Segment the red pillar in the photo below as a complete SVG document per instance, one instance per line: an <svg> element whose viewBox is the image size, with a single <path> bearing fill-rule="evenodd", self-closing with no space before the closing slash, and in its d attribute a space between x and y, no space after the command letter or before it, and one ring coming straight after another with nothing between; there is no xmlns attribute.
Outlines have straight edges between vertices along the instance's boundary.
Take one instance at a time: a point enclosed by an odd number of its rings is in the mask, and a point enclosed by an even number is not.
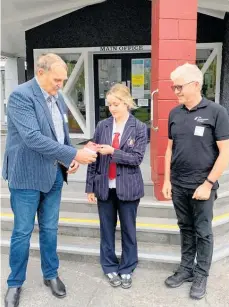
<svg viewBox="0 0 229 307"><path fill-rule="evenodd" d="M154 183L154 194L158 200L163 200L163 196L161 192L164 178L164 159L168 136L168 116L169 112L177 103L176 98L171 89L170 73L178 66L187 62L191 63L195 63L196 57L196 39L197 17L197 0L191 0L187 1L181 0L152 0L152 32L151 36L152 54L151 92L157 89L160 91L154 95L154 102L152 106L153 117L152 124L154 127L158 127L158 130L151 128L151 176Z"/></svg>

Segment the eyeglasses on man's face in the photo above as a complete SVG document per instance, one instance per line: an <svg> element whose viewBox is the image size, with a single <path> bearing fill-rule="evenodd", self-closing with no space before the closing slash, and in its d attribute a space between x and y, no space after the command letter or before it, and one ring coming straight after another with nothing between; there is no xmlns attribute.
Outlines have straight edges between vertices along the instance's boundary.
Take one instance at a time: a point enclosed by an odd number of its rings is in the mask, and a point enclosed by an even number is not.
<svg viewBox="0 0 229 307"><path fill-rule="evenodd" d="M196 81L192 81L187 83L186 83L182 85L172 85L171 88L175 93L176 89L179 93L180 92L182 91L184 86L192 83Z"/></svg>

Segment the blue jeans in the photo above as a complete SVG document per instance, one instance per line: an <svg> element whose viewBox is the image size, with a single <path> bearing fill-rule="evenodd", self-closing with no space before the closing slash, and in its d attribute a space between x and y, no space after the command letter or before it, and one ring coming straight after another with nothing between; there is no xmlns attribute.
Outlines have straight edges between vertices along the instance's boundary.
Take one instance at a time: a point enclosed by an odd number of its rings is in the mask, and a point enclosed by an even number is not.
<svg viewBox="0 0 229 307"><path fill-rule="evenodd" d="M38 217L40 246L41 264L42 271L45 279L52 279L57 277L58 275L57 271L59 266L59 261L56 250L57 248L57 235L59 215L59 210L61 198L61 193L63 185L63 176L61 168L58 166L56 180L52 188L47 194L36 190L22 189L16 189L10 188L11 198L11 207L14 213L14 228L12 233L10 251L10 265L11 271L7 282L9 287L21 287L26 278L26 272L29 255L30 239L34 228L35 216L37 212L37 219Z"/></svg>

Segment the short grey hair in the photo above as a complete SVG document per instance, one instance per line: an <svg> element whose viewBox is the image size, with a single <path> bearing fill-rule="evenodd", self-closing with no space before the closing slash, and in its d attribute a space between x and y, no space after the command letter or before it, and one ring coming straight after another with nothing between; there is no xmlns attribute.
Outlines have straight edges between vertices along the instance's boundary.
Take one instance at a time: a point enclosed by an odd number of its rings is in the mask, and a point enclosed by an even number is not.
<svg viewBox="0 0 229 307"><path fill-rule="evenodd" d="M40 68L44 69L45 71L49 71L54 63L58 63L62 65L67 71L67 66L65 62L63 61L61 57L56 54L52 53L46 53L48 54L43 54L38 57L36 64L36 74Z"/></svg>
<svg viewBox="0 0 229 307"><path fill-rule="evenodd" d="M194 81L199 83L201 88L202 88L203 84L203 74L202 72L196 65L187 63L178 67L171 73L170 77L172 81L176 80L176 79L180 78L184 79L186 83Z"/></svg>

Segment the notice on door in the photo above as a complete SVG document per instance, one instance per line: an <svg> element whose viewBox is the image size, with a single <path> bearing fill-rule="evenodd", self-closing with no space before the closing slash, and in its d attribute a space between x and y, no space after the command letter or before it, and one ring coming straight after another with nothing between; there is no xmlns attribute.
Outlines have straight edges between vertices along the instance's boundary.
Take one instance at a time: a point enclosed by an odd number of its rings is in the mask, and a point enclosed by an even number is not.
<svg viewBox="0 0 229 307"><path fill-rule="evenodd" d="M135 99L144 98L144 59L132 59L131 73L132 91L132 97Z"/></svg>

